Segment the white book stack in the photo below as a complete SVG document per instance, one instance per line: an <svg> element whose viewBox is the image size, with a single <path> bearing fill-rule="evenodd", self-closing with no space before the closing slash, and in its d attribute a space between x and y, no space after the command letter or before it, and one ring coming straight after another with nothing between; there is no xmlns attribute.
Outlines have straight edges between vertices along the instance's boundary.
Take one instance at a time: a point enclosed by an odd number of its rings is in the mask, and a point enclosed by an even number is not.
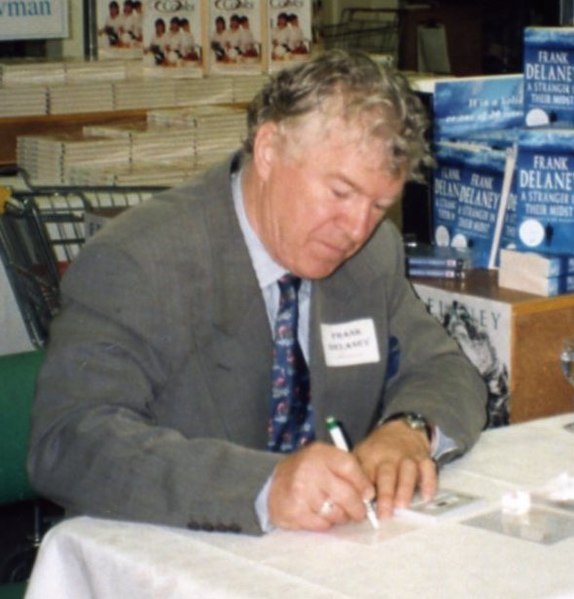
<svg viewBox="0 0 574 599"><path fill-rule="evenodd" d="M152 111L148 113L148 122L166 125L175 130L185 127L193 127L193 140L197 165L209 165L227 156L233 151L238 148L246 134L246 118L244 110L232 107L214 106L196 106L185 109L162 111Z"/></svg>
<svg viewBox="0 0 574 599"><path fill-rule="evenodd" d="M233 101L237 103L249 103L253 98L269 80L269 76L262 74L260 75L248 75L234 78L233 83Z"/></svg>
<svg viewBox="0 0 574 599"><path fill-rule="evenodd" d="M128 66L129 63L125 61L67 61L64 63L65 67L66 82L70 84L77 84L86 82L101 81L120 81L128 78L128 72L133 73L133 66Z"/></svg>
<svg viewBox="0 0 574 599"><path fill-rule="evenodd" d="M0 65L0 86L5 87L28 85L44 85L60 83L65 83L66 78L64 62L28 61L3 61Z"/></svg>
<svg viewBox="0 0 574 599"><path fill-rule="evenodd" d="M112 83L107 81L101 81L97 82L86 82L79 84L51 85L48 90L48 105L50 114L65 114L99 112L110 112L114 110L114 92Z"/></svg>
<svg viewBox="0 0 574 599"><path fill-rule="evenodd" d="M137 186L173 186L190 179L203 170L184 161L164 164L155 162L126 165L110 165L98 167L87 165L76 166L71 169L69 178L72 185L85 186L101 185L130 187Z"/></svg>
<svg viewBox="0 0 574 599"><path fill-rule="evenodd" d="M23 85L19 86L0 88L0 117L42 116L48 114L47 88L43 85Z"/></svg>
<svg viewBox="0 0 574 599"><path fill-rule="evenodd" d="M194 141L195 129L191 126L173 127L146 122L118 125L102 125L84 126L83 131L86 136L100 136L114 138L123 138L128 140L130 145L130 163L135 164L143 162L148 163L168 163L174 161L182 161L193 165L195 161L195 145Z"/></svg>
<svg viewBox="0 0 574 599"><path fill-rule="evenodd" d="M147 80L129 80L118 82L114 84L115 98L115 110L145 109L152 108L172 106L176 104L175 81L171 79L166 79L161 81L151 79Z"/></svg>
<svg viewBox="0 0 574 599"><path fill-rule="evenodd" d="M498 286L543 296L553 296L565 293L574 292L574 255L560 254L547 254L502 249L500 253L500 266L498 276Z"/></svg>
<svg viewBox="0 0 574 599"><path fill-rule="evenodd" d="M186 79L178 80L175 89L175 100L172 105L175 106L183 106L203 104L233 103L233 77L227 77L209 77L201 79Z"/></svg>
<svg viewBox="0 0 574 599"><path fill-rule="evenodd" d="M85 137L81 134L61 134L59 135L27 136L19 136L17 142L17 156L18 166L27 171L34 185L59 185L68 183L68 171L74 166L80 164L96 165L122 163L128 164L130 153L129 140L98 137Z"/></svg>

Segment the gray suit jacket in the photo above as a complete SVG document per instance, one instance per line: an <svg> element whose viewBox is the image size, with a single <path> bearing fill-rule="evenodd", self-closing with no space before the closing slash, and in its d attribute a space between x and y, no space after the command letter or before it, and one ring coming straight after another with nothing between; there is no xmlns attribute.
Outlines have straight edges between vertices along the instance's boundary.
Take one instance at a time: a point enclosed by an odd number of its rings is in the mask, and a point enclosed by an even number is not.
<svg viewBox="0 0 574 599"><path fill-rule="evenodd" d="M168 192L118 217L87 244L70 268L62 284L64 308L53 324L46 359L40 374L33 416L28 472L38 491L73 512L199 528L260 533L253 502L280 457L265 451L271 380L272 338L263 300L232 205L228 162L193 183ZM384 223L362 251L328 278L313 283L310 331L310 367L312 375L312 400L318 425L318 439L329 440L323 424L327 414L341 419L355 442L364 437L382 414L411 410L423 413L458 443L461 452L472 446L485 422L485 391L481 378L418 300L404 277L400 236L390 223ZM373 319L381 356L379 363L327 368L320 335L320 323L343 323L362 318ZM389 379L386 375L389 338L398 340L398 370Z"/></svg>

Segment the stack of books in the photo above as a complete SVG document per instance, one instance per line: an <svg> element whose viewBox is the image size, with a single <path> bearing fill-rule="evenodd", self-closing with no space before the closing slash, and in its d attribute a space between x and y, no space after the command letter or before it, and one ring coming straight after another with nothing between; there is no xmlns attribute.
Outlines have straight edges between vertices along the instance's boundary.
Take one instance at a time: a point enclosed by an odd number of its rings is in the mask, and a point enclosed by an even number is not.
<svg viewBox="0 0 574 599"><path fill-rule="evenodd" d="M574 292L574 254L548 254L502 249L500 255L500 264L498 278L499 286L543 296L553 296L565 293Z"/></svg>
<svg viewBox="0 0 574 599"><path fill-rule="evenodd" d="M472 267L472 256L470 250L465 248L445 247L427 244L420 244L407 244L405 248L406 264L406 274L410 277L435 278L464 279L468 270Z"/></svg>

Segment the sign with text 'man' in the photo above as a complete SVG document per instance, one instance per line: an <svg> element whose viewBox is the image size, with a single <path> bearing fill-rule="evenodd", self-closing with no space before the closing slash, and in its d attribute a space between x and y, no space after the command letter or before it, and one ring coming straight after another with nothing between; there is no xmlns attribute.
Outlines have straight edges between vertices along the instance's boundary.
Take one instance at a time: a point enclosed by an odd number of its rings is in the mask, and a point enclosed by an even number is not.
<svg viewBox="0 0 574 599"><path fill-rule="evenodd" d="M0 41L7 40L60 38L68 37L68 16L67 11L68 0L0 0Z"/></svg>

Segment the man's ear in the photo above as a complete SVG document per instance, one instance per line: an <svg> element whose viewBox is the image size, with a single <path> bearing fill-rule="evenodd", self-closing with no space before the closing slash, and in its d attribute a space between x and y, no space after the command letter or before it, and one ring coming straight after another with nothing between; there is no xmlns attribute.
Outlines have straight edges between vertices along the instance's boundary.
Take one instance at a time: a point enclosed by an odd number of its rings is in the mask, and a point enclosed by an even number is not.
<svg viewBox="0 0 574 599"><path fill-rule="evenodd" d="M258 174L261 179L266 180L277 157L279 137L279 129L277 124L273 122L266 122L259 128L255 137L253 156L253 161Z"/></svg>

